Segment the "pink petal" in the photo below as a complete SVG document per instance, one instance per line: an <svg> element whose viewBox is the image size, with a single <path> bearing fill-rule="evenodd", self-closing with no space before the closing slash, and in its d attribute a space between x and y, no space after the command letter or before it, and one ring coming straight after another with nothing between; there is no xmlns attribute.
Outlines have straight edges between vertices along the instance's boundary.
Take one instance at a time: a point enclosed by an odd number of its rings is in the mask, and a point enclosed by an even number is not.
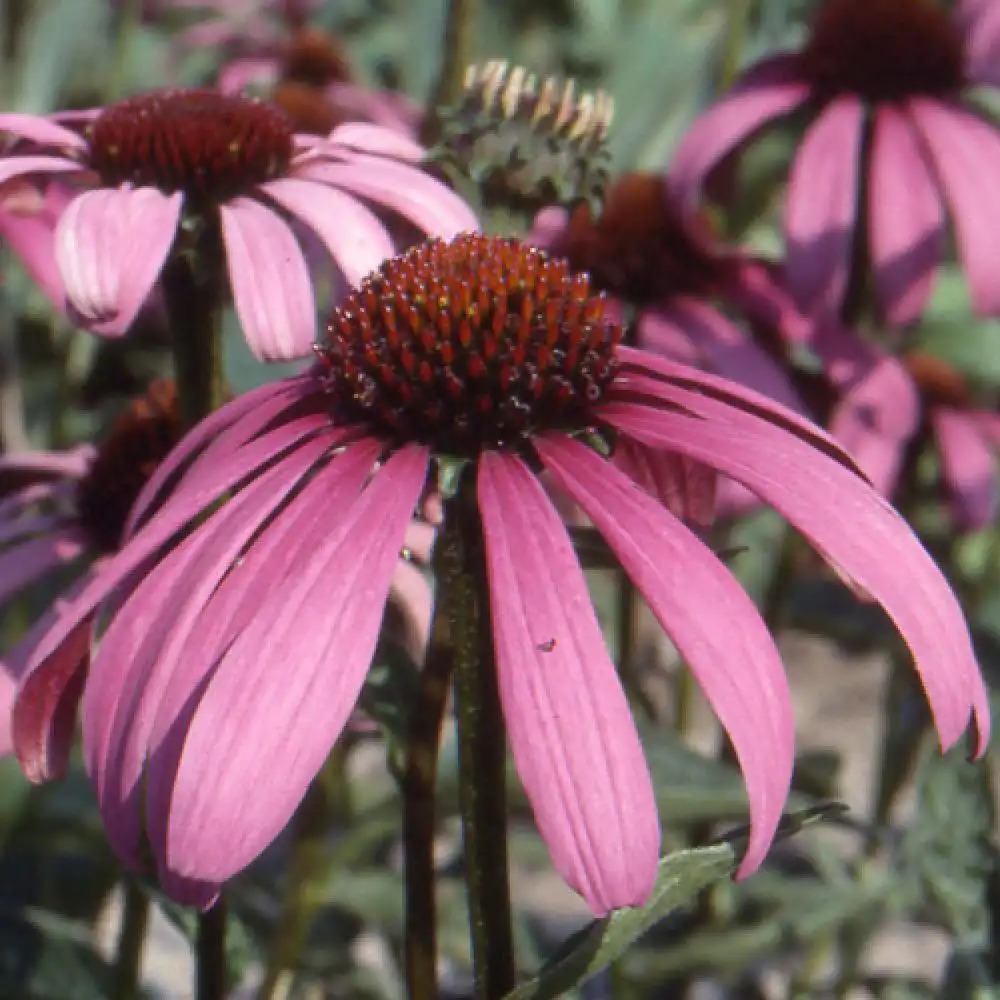
<svg viewBox="0 0 1000 1000"><path fill-rule="evenodd" d="M617 442L612 458L612 463L663 505L675 516L686 523L705 529L711 527L715 517L717 473L710 467L684 456L649 449L628 438Z"/></svg>
<svg viewBox="0 0 1000 1000"><path fill-rule="evenodd" d="M755 66L755 75L741 83L727 96L704 112L687 131L673 157L667 183L682 205L691 206L697 202L710 172L725 157L770 122L790 113L803 104L810 95L810 86L801 78L794 58L780 56Z"/></svg>
<svg viewBox="0 0 1000 1000"><path fill-rule="evenodd" d="M43 515L25 516L7 520L0 516L0 547L18 539L23 539L29 536L45 534L71 526L65 515Z"/></svg>
<svg viewBox="0 0 1000 1000"><path fill-rule="evenodd" d="M168 196L153 188L135 188L99 189L82 194L71 203L61 217L56 232L56 258L64 281L69 302L89 329L104 336L117 337L126 333L157 280L174 240L182 206L182 195L178 193Z"/></svg>
<svg viewBox="0 0 1000 1000"><path fill-rule="evenodd" d="M659 826L652 786L630 710L603 640L583 574L563 524L539 482L518 457L487 451L480 460L478 493L485 543L499 688L514 761L556 869L597 914L644 903L652 890L659 848Z"/></svg>
<svg viewBox="0 0 1000 1000"><path fill-rule="evenodd" d="M330 186L297 179L280 179L265 184L260 187L283 208L315 231L351 285L358 286L362 279L395 253L390 235L379 218L355 198Z"/></svg>
<svg viewBox="0 0 1000 1000"><path fill-rule="evenodd" d="M433 594L426 574L411 563L400 559L393 576L389 596L390 603L398 612L401 619L400 630L397 640L415 663L422 663L429 639L433 606Z"/></svg>
<svg viewBox="0 0 1000 1000"><path fill-rule="evenodd" d="M46 155L11 155L4 157L0 157L0 185L17 177L24 177L35 173L46 174L56 174L80 172L85 169L82 165L68 159Z"/></svg>
<svg viewBox="0 0 1000 1000"><path fill-rule="evenodd" d="M868 182L869 247L880 308L887 322L893 325L905 325L918 319L931 293L935 271L942 253L945 234L945 221L939 192L924 155L905 116L891 104L880 104L875 112Z"/></svg>
<svg viewBox="0 0 1000 1000"><path fill-rule="evenodd" d="M280 62L276 56L264 57L247 57L234 60L221 68L216 79L216 86L223 92L236 94L250 87L257 86L273 87L278 81L281 71Z"/></svg>
<svg viewBox="0 0 1000 1000"><path fill-rule="evenodd" d="M294 233L282 219L259 202L246 198L237 198L220 207L228 270L236 310L250 350L261 360L292 360L310 355L316 330L316 310L308 268Z"/></svg>
<svg viewBox="0 0 1000 1000"><path fill-rule="evenodd" d="M88 444L63 451L43 451L9 452L0 455L0 475L9 471L30 473L33 479L70 477L79 478L87 472L95 455L95 449Z"/></svg>
<svg viewBox="0 0 1000 1000"><path fill-rule="evenodd" d="M787 242L786 273L789 289L803 311L811 314L838 315L850 274L855 223L858 211L858 181L865 110L859 98L845 95L832 102L807 131L794 159L789 179L785 216L785 229Z"/></svg>
<svg viewBox="0 0 1000 1000"><path fill-rule="evenodd" d="M965 45L966 73L972 82L1000 85L1000 9L993 0L960 0L956 13L965 35Z"/></svg>
<svg viewBox="0 0 1000 1000"><path fill-rule="evenodd" d="M175 675L198 669L198 681L184 686L184 700L189 699L216 658L186 645L215 591L248 543L327 449L326 441L313 441L262 473L158 563L118 611L104 636L92 666L83 705L84 755L115 850L134 864L139 864L139 792L148 739L165 686L173 681ZM367 475L378 452L369 448L368 461L360 472ZM169 615L155 612L169 607Z"/></svg>
<svg viewBox="0 0 1000 1000"><path fill-rule="evenodd" d="M86 539L76 529L62 531L34 538L0 551L0 605L16 593L56 568L67 564L78 558L86 550Z"/></svg>
<svg viewBox="0 0 1000 1000"><path fill-rule="evenodd" d="M373 91L367 87L347 82L335 82L326 87L324 93L327 100L342 111L356 118L390 129L404 137L415 138L424 115L422 106L404 95L390 91ZM415 151L411 148L406 154L401 147L397 147L396 156L406 159L413 159ZM421 146L421 154L413 162L419 161L424 152Z"/></svg>
<svg viewBox="0 0 1000 1000"><path fill-rule="evenodd" d="M943 476L952 498L951 509L960 530L978 530L991 524L996 517L998 504L996 456L982 436L974 415L969 412L945 407L935 407L930 414L941 456Z"/></svg>
<svg viewBox="0 0 1000 1000"><path fill-rule="evenodd" d="M996 218L1000 218L1000 190L994 182L1000 171L1000 135L995 127L960 106L923 98L912 98L908 106L911 120L918 130L928 150L951 213L959 255L967 275L973 305L978 314L989 315L1000 312L1000 256L996 251Z"/></svg>
<svg viewBox="0 0 1000 1000"><path fill-rule="evenodd" d="M88 150L88 143L82 136L46 118L33 115L16 113L2 113L0 117L0 133L9 133L19 138L44 146L62 147L68 150L85 154Z"/></svg>
<svg viewBox="0 0 1000 1000"><path fill-rule="evenodd" d="M420 163L427 152L420 144L396 130L377 124L371 124L360 122L350 122L337 126L327 137L326 142L335 147L346 147L353 152L384 156L416 164Z"/></svg>
<svg viewBox="0 0 1000 1000"><path fill-rule="evenodd" d="M718 375L737 381L771 398L800 411L807 409L784 370L746 334L709 303L687 296L675 296L655 310L662 324L673 325L687 335L699 351L703 365ZM639 346L658 354L656 335L651 335L648 321L644 315L639 327Z"/></svg>
<svg viewBox="0 0 1000 1000"><path fill-rule="evenodd" d="M414 166L359 154L351 157L348 162L332 162L318 159L305 162L294 170L295 175L335 186L397 212L428 235L449 239L462 232L480 231L479 222L471 208L456 194L443 184Z"/></svg>
<svg viewBox="0 0 1000 1000"><path fill-rule="evenodd" d="M206 451L231 428L242 424L248 416L252 426L242 439L243 444L289 408L316 388L314 380L310 377L298 376L266 384L241 395L202 420L178 443L158 466L143 488L132 507L124 532L126 538L131 536L146 518L148 513L164 499L165 488L196 455ZM265 422L258 423L262 416Z"/></svg>
<svg viewBox="0 0 1000 1000"><path fill-rule="evenodd" d="M692 670L731 739L746 779L751 815L751 836L739 873L747 876L760 866L773 839L788 794L794 757L794 727L791 702L784 671L773 640L752 601L712 551L654 500L639 490L592 450L570 438L550 435L534 443L544 465L594 522Z"/></svg>
<svg viewBox="0 0 1000 1000"><path fill-rule="evenodd" d="M732 273L721 294L723 301L739 310L753 325L778 332L785 343L792 344L805 343L810 339L813 324L799 309L783 284L774 273L774 269L755 260L739 257L736 261Z"/></svg>
<svg viewBox="0 0 1000 1000"><path fill-rule="evenodd" d="M650 447L676 451L713 466L741 482L784 515L824 555L885 608L912 651L928 697L943 747L954 745L967 727L971 705L978 726L980 753L988 740L989 716L987 700L962 613L945 579L903 520L866 482L818 447L822 439L789 433L789 426L747 410L736 408L689 387L674 386L664 379L654 386L635 376L635 391L644 389L672 408L658 409L627 401L603 404L598 411L601 418ZM776 418L787 412L774 406Z"/></svg>
<svg viewBox="0 0 1000 1000"><path fill-rule="evenodd" d="M224 654L199 703L187 735L173 788L164 866L180 876L208 882L223 881L249 863L283 828L344 726L368 670L403 534L425 482L428 458L426 449L413 446L397 452L381 467L363 494L318 538L309 559L299 566L290 586L262 607L251 625Z"/></svg>

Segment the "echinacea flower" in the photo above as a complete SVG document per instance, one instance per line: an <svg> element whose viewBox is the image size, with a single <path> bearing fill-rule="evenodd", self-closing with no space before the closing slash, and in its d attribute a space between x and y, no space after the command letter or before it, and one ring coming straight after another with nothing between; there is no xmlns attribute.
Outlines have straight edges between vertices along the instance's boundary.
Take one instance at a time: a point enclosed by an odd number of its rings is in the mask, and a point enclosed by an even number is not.
<svg viewBox="0 0 1000 1000"><path fill-rule="evenodd" d="M129 508L156 467L183 435L172 382L153 382L147 393L116 419L98 448L87 444L67 451L10 453L0 456L0 608L26 588L67 567L78 569L79 575L60 598L65 602L91 581L123 539ZM9 718L14 685L32 651L35 636L47 628L49 621L45 616L16 646L0 655L0 754L11 753ZM69 644L81 651L88 641L90 621L84 618Z"/></svg>
<svg viewBox="0 0 1000 1000"><path fill-rule="evenodd" d="M987 315L1000 311L1000 260L995 251L995 233L1000 221L1000 196L994 179L1000 168L1000 132L972 103L974 86L1000 84L1000 20L995 2L959 0L953 13L933 0L824 0L817 13L808 39L800 51L772 56L751 67L733 90L698 118L682 140L670 170L672 187L687 204L694 204L716 166L773 123L800 111L810 120L790 167L784 213L788 283L803 310L833 316L840 314L858 261L869 260L878 309L884 321L899 326L915 320L924 309L945 244L947 212L976 311ZM867 253L856 255L855 234L862 234Z"/></svg>
<svg viewBox="0 0 1000 1000"><path fill-rule="evenodd" d="M124 335L158 278L176 241L202 226L215 227L223 246L235 307L250 348L261 359L291 359L309 354L315 334L315 307L308 266L297 235L285 217L313 231L350 284L354 284L395 248L389 229L369 205L397 214L421 231L445 237L478 226L473 212L448 188L419 169L422 148L395 132L362 123L341 126L324 139L294 135L282 111L263 102L206 90L174 90L138 95L83 117L83 135L51 119L15 114L0 114L0 130L25 139L0 157L0 184L43 174L69 178L91 187L69 202L56 229L56 254L70 304L89 329L107 336Z"/></svg>
<svg viewBox="0 0 1000 1000"><path fill-rule="evenodd" d="M18 692L14 712L15 749L31 778L51 773L54 714L66 695L67 637L111 594L119 597L92 662L82 699L83 753L114 847L134 867L151 855L169 893L203 905L281 831L343 728L368 670L397 556L435 456L462 456L476 477L499 691L515 764L556 867L597 913L643 902L652 889L659 847L659 820L643 751L569 536L539 475L543 472L593 521L689 664L730 736L746 779L752 827L741 873L761 865L786 801L793 759L793 723L787 682L773 641L749 597L707 546L662 504L608 460L607 450L628 444L666 476L683 462L726 473L781 511L837 568L884 606L912 650L943 746L955 744L975 715L980 753L988 737L988 705L959 607L939 571L900 517L866 483L832 439L798 415L734 383L620 344L621 327L603 315L603 300L565 262L512 240L463 234L450 242L431 240L384 264L331 316L314 369L240 397L197 426L163 465L132 512L140 528L38 643Z"/></svg>

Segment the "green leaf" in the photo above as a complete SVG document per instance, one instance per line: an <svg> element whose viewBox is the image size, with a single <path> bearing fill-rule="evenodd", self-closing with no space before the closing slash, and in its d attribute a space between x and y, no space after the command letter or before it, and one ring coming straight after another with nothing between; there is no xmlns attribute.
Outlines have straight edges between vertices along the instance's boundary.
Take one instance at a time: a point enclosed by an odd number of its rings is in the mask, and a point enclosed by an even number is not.
<svg viewBox="0 0 1000 1000"><path fill-rule="evenodd" d="M736 861L734 851L727 843L676 852L662 859L651 899L644 907L620 910L591 923L567 941L559 953L551 959L535 977L523 983L507 995L506 1000L540 1000L561 995L592 976L616 960L657 921L690 902L705 888L733 871Z"/></svg>

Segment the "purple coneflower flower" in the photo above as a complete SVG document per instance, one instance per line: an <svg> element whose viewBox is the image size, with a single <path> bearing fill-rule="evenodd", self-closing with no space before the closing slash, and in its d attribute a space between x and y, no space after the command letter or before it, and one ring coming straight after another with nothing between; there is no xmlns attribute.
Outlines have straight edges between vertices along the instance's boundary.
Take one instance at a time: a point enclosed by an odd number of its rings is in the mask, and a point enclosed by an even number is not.
<svg viewBox="0 0 1000 1000"><path fill-rule="evenodd" d="M87 115L84 135L49 119L15 114L0 115L0 129L30 141L34 149L19 144L0 158L0 182L36 175L70 175L93 188L73 199L57 224L56 252L69 303L91 330L113 337L125 333L159 276L179 233L202 224L219 226L235 307L250 348L261 359L290 359L308 354L315 335L315 308L309 272L298 238L284 215L317 235L351 285L395 250L389 231L367 203L395 212L424 232L446 236L478 226L474 214L451 190L415 166L424 152L417 144L392 131L368 124L343 125L323 140L294 135L283 113L266 103L207 90L177 90L142 94Z"/></svg>
<svg viewBox="0 0 1000 1000"><path fill-rule="evenodd" d="M145 833L166 888L178 898L204 904L280 832L340 733L368 670L397 556L435 456L460 456L473 463L485 549L498 684L514 761L557 869L597 913L645 901L652 887L659 848L659 820L643 751L566 528L547 491L553 484L579 505L604 537L695 673L733 742L748 788L752 828L742 874L762 863L786 799L795 745L787 680L772 639L748 596L709 548L658 500L607 459L607 450L628 445L667 478L681 465L720 471L740 481L789 518L836 567L883 605L910 646L944 747L960 739L974 713L982 751L989 727L987 699L960 610L942 576L900 517L866 483L832 439L799 416L746 388L620 343L621 327L605 318L603 300L565 262L511 240L464 234L449 243L431 240L384 264L331 316L315 369L240 397L195 428L161 467L132 512L140 529L38 643L15 701L16 749L30 777L46 778L75 654L65 641L107 596L129 583L94 656L82 701L84 752L113 845L130 864L141 865Z"/></svg>
<svg viewBox="0 0 1000 1000"><path fill-rule="evenodd" d="M159 381L114 422L99 448L86 445L68 451L10 453L0 456L0 607L26 588L66 566L80 569L79 577L60 598L57 607L90 583L122 541L129 509L153 471L183 435L172 382ZM0 656L0 755L11 752L9 713L14 684L34 648L34 641L51 626L52 615L46 616L13 648ZM67 643L83 658L89 639L90 619L85 617ZM64 753L73 732L60 728L67 742L58 752Z"/></svg>
<svg viewBox="0 0 1000 1000"><path fill-rule="evenodd" d="M812 118L795 155L789 176L784 220L789 287L806 311L839 315L855 268L854 231L863 227L879 311L889 324L907 324L919 316L928 298L945 239L945 211L950 215L974 306L981 314L1000 312L1000 261L993 245L1000 218L1000 199L994 179L1000 168L1000 132L970 102L974 85L1000 85L1000 18L993 0L963 0L953 14L932 0L825 0L816 15L808 41L799 52L772 56L750 68L732 92L698 119L683 139L670 169L673 188L689 203L696 199L714 167L771 123L801 110Z"/></svg>

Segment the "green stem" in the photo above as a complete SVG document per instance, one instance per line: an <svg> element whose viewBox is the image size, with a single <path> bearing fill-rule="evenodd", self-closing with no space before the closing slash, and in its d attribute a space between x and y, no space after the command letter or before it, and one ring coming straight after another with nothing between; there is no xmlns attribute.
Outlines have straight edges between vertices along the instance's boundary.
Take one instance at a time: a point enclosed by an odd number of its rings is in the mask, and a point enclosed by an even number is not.
<svg viewBox="0 0 1000 1000"><path fill-rule="evenodd" d="M476 1000L498 1000L514 986L515 976L506 833L505 734L496 679L482 534L476 500L474 476L470 465L462 477L456 496L446 502L445 518L455 522L461 545L462 579L456 587L461 599L461 617L454 622L455 676L454 685L459 757L459 798L462 821L474 969Z"/></svg>
<svg viewBox="0 0 1000 1000"><path fill-rule="evenodd" d="M439 138L440 124L436 109L456 104L462 94L465 69L473 58L477 0L447 0L441 54L440 71L428 104L429 110L423 125L420 138L425 145L431 145Z"/></svg>
<svg viewBox="0 0 1000 1000"><path fill-rule="evenodd" d="M720 92L728 91L738 77L742 61L742 55L751 9L751 0L729 0L727 6L726 29L723 37L718 76L718 88Z"/></svg>
<svg viewBox="0 0 1000 1000"><path fill-rule="evenodd" d="M198 921L196 947L196 1000L224 1000L227 990L226 956L225 945L227 909L224 897L220 894L219 898L213 906L199 915Z"/></svg>
<svg viewBox="0 0 1000 1000"><path fill-rule="evenodd" d="M310 889L315 882L323 879L329 867L328 835L332 826L339 825L346 828L352 816L350 789L346 773L346 755L344 743L338 742L310 787L302 804L296 812L294 823L294 842L286 887L283 894L281 920L272 943L263 980L257 995L259 1000L273 1000L278 995L283 975L295 968L320 903L320 897Z"/></svg>
<svg viewBox="0 0 1000 1000"><path fill-rule="evenodd" d="M118 939L111 995L112 1000L135 1000L139 995L139 980L142 955L148 924L150 908L149 898L138 883L128 878L124 884L124 894L122 923Z"/></svg>
<svg viewBox="0 0 1000 1000"><path fill-rule="evenodd" d="M163 272L162 284L171 340L180 414L185 426L190 428L222 404L224 396L221 350L221 323L225 284L224 250L217 220L196 219L191 229L183 227Z"/></svg>
<svg viewBox="0 0 1000 1000"><path fill-rule="evenodd" d="M405 885L405 966L409 1000L438 1000L436 929L437 925L434 846L436 826L435 792L442 727L455 660L454 637L463 607L464 589L462 539L453 518L446 521L435 547L434 564L438 593L430 643L411 720L403 782L404 801L403 830Z"/></svg>
<svg viewBox="0 0 1000 1000"><path fill-rule="evenodd" d="M637 618L639 607L639 599L637 590L628 575L623 573L620 576L617 601L618 670L628 693L638 704L650 721L656 721L658 714L655 705L643 687L636 663Z"/></svg>

